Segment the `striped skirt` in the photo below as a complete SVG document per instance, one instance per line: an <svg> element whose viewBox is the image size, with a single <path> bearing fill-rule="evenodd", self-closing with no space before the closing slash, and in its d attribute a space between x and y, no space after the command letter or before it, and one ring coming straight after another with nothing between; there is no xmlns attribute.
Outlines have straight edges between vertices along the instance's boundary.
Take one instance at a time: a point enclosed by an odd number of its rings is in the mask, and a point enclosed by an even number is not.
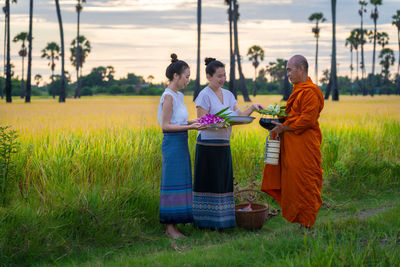
<svg viewBox="0 0 400 267"><path fill-rule="evenodd" d="M195 225L202 228L221 229L235 227L235 209L233 189L233 174L231 152L228 140L202 140L199 135L197 142L195 160L195 168L193 192L193 216Z"/></svg>
<svg viewBox="0 0 400 267"><path fill-rule="evenodd" d="M188 145L188 135L186 131L184 132L174 132L164 133L162 144L162 171L160 197L159 215L160 223L166 224L189 223L193 221L192 210L192 182L191 163Z"/></svg>

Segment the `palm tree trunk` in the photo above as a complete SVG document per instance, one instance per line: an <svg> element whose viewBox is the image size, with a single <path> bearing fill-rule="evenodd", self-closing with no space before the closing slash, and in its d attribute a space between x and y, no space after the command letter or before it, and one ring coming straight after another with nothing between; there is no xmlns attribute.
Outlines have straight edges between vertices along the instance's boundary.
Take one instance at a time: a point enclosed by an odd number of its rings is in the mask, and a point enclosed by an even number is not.
<svg viewBox="0 0 400 267"><path fill-rule="evenodd" d="M6 0L6 14L7 34L7 52L6 50L7 58L6 77L6 100L7 104L12 102L12 98L11 94L12 90L11 77L11 71L10 52L10 0Z"/></svg>
<svg viewBox="0 0 400 267"><path fill-rule="evenodd" d="M350 43L351 60L350 70L351 74L350 81L353 82L352 75L353 77L353 47Z"/></svg>
<svg viewBox="0 0 400 267"><path fill-rule="evenodd" d="M28 64L27 75L26 94L25 101L26 103L30 103L31 99L31 79L32 59L32 34L33 14L33 0L30 0L29 22L29 28L28 43L29 41L28 48Z"/></svg>
<svg viewBox="0 0 400 267"><path fill-rule="evenodd" d="M24 55L22 58L22 75L20 89L20 98L24 98L25 97L24 88L25 88L24 85Z"/></svg>
<svg viewBox="0 0 400 267"><path fill-rule="evenodd" d="M196 77L194 93L193 97L193 101L195 100L200 92L201 88L200 87L200 58L201 38L201 0L198 0L197 9L197 64Z"/></svg>
<svg viewBox="0 0 400 267"><path fill-rule="evenodd" d="M373 20L374 20L374 35L373 50L372 67L372 75L374 75L375 71L375 63L376 47L377 31L377 20L376 15ZM377 14L377 8L375 5L375 14Z"/></svg>
<svg viewBox="0 0 400 267"><path fill-rule="evenodd" d="M237 91L235 85L235 58L233 46L233 4L232 6L233 2L232 0L229 3L228 16L229 22L229 26L230 46L230 74L229 85L229 89L234 95L237 100Z"/></svg>
<svg viewBox="0 0 400 267"><path fill-rule="evenodd" d="M64 37L62 20L60 7L59 4L59 0L55 0L56 7L58 20L60 33L61 49L61 70L62 68L61 75L61 85L59 98L59 102L65 102L66 89L65 82L65 62L64 43Z"/></svg>
<svg viewBox="0 0 400 267"><path fill-rule="evenodd" d="M397 94L400 95L400 29L398 29L398 44L399 48L398 65L398 72L396 82Z"/></svg>
<svg viewBox="0 0 400 267"><path fill-rule="evenodd" d="M339 99L339 95L337 83L337 79L336 60L336 0L331 0L332 22L332 50L331 67L331 71L329 83L327 87L327 90L325 95L325 99L329 99L329 95L332 90L332 100L334 101L338 101Z"/></svg>
<svg viewBox="0 0 400 267"><path fill-rule="evenodd" d="M5 15L4 32L4 37L3 60L3 72L4 78L6 75L6 49L7 25L6 20L7 22L7 16L5 11ZM1 99L5 98L4 97L4 93L5 85L3 85L3 78L1 81Z"/></svg>
<svg viewBox="0 0 400 267"><path fill-rule="evenodd" d="M364 96L367 95L365 83L365 68L364 51L364 38L363 21L363 12L361 12L361 61L362 83L362 91Z"/></svg>
<svg viewBox="0 0 400 267"><path fill-rule="evenodd" d="M80 21L80 11L78 7L77 10L77 29L76 48L76 72L77 80L76 84L77 84L74 98L80 98L81 93L79 72L80 62L80 48L79 50L80 44L79 39ZM79 3L78 4L79 6Z"/></svg>
<svg viewBox="0 0 400 267"><path fill-rule="evenodd" d="M256 72L257 68L255 66L255 75L254 78L255 76L254 82L254 86L253 95L255 98L257 91L257 85L256 81L257 75L257 70Z"/></svg>
<svg viewBox="0 0 400 267"><path fill-rule="evenodd" d="M51 71L52 69L51 82L52 80L51 85L51 92L53 99L55 99L55 95L54 74L54 55L52 55L51 60L52 64L51 67L52 65Z"/></svg>
<svg viewBox="0 0 400 267"><path fill-rule="evenodd" d="M315 84L318 84L318 43L319 39L320 38L316 37L316 49L315 64Z"/></svg>
<svg viewBox="0 0 400 267"><path fill-rule="evenodd" d="M357 78L355 79L359 80L359 56L358 49L356 49L356 70Z"/></svg>
<svg viewBox="0 0 400 267"><path fill-rule="evenodd" d="M242 92L245 102L249 102L251 101L248 94L245 82L245 79L242 71L240 55L239 51L238 36L238 26L237 28L238 20L238 7L237 0L234 0L234 26L235 46L235 52L238 65L239 77L239 83L240 89Z"/></svg>

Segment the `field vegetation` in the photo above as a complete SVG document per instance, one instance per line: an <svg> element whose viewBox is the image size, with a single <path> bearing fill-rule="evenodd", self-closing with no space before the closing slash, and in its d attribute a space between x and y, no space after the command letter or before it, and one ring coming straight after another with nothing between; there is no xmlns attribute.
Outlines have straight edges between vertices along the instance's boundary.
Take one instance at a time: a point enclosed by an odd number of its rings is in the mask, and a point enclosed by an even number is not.
<svg viewBox="0 0 400 267"><path fill-rule="evenodd" d="M323 199L324 203L315 226L311 231L304 231L282 219L279 215L268 220L261 231L251 232L237 228L222 233L200 230L188 225L180 229L190 238L175 241L164 238L164 229L158 222L158 205L161 170L161 151L162 132L156 121L159 97L134 96L105 98L94 97L71 100L61 105L50 99L35 99L30 105L17 100L10 104L0 103L0 126L9 126L17 132L19 145L11 160L15 169L7 181L9 185L0 210L0 264L21 265L98 265L213 266L399 266L400 258L400 131L400 96L355 97L343 96L340 102L326 102L320 120L323 136L322 148L324 176ZM251 125L234 127L231 142L235 181L241 187L247 187L261 182L266 131L258 125L259 114ZM279 102L281 96L259 96L252 100L267 105ZM192 131L189 136L189 149L194 160L196 132ZM189 95L185 101L192 119L197 113ZM265 195L261 201L269 201L272 208L278 208L277 204ZM239 107L248 105L240 101Z"/></svg>

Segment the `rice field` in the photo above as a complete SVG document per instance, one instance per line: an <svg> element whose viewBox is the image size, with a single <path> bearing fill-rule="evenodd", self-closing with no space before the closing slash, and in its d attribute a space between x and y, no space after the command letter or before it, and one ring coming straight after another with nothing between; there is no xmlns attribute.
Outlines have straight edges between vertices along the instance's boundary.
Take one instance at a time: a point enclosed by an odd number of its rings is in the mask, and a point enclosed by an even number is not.
<svg viewBox="0 0 400 267"><path fill-rule="evenodd" d="M26 264L40 260L58 261L67 256L78 254L83 250L124 246L162 235L162 228L158 223L158 194L161 171L161 152L162 131L157 124L157 111L160 97L142 97L83 98L79 100L67 99L67 103L60 104L50 99L34 99L30 105L17 99L11 104L0 103L0 126L10 125L18 134L19 149L13 160L17 173L10 182L11 186L7 205L0 208L0 263ZM400 184L400 96L353 97L342 96L340 102L326 101L320 120L323 137L322 147L324 176L323 200L329 203L336 203L348 197L362 201L367 196L373 196L380 192L397 192ZM257 119L250 125L234 126L231 142L235 180L242 186L261 182L263 152L267 132L258 125L259 114L253 114ZM251 100L267 105L279 102L281 96L259 96ZM196 112L192 99L189 95L185 100L191 118L195 118ZM196 133L192 130L189 137L189 146L193 161ZM248 105L239 98L239 107Z"/></svg>

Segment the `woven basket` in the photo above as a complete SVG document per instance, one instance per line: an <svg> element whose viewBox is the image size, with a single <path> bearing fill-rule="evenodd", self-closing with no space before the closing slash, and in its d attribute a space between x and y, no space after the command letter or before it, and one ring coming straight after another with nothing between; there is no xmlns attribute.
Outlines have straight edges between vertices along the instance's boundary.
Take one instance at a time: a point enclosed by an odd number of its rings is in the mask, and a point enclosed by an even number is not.
<svg viewBox="0 0 400 267"><path fill-rule="evenodd" d="M238 210L243 208L250 203L237 204L235 207L235 211L236 223L238 227L240 227L251 230L257 230L261 229L264 223L267 219L268 212L269 210L269 206L265 204L257 203L252 203L250 202L252 210L250 211L244 211ZM260 193L261 192L253 189L243 189L235 194L241 193L247 191L251 191Z"/></svg>

